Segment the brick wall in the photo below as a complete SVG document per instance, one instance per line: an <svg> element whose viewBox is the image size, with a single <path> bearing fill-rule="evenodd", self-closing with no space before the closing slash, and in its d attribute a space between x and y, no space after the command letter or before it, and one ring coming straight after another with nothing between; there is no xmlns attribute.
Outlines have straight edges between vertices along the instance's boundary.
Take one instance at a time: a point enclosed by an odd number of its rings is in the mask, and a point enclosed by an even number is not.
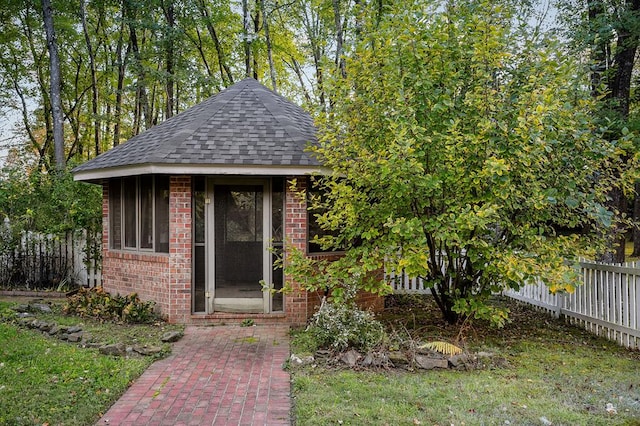
<svg viewBox="0 0 640 426"><path fill-rule="evenodd" d="M143 301L155 301L158 311L171 322L187 322L191 313L191 261L192 257L191 232L191 178L187 176L175 176L170 178L170 241L169 254L120 250L111 250L108 245L109 213L108 182L103 182L103 288L113 294L125 295L136 292Z"/></svg>
<svg viewBox="0 0 640 426"><path fill-rule="evenodd" d="M168 315L170 322L188 322L191 316L192 252L192 223L191 190L191 176L172 176L170 182L170 201L169 274L169 296L170 308Z"/></svg>
<svg viewBox="0 0 640 426"><path fill-rule="evenodd" d="M304 324L315 311L323 295L315 292L307 293L289 276L285 276L286 282L290 282L292 291L285 295L285 315L280 314L268 315L236 314L192 315L191 310L192 260L192 231L191 176L172 176L170 180L170 225L169 254L115 250L110 250L108 242L109 218L109 190L107 181L103 182L103 287L110 293L123 295L135 292L145 301L153 300L161 314L171 322L188 323L225 321L239 322L244 318L253 318L261 322L277 322L286 321L292 324ZM285 233L287 245L292 245L307 253L307 209L305 195L306 179L289 177L285 186ZM361 306L377 311L383 308L383 298L362 292L358 297L358 301ZM287 260L285 251L285 264Z"/></svg>
<svg viewBox="0 0 640 426"><path fill-rule="evenodd" d="M288 178L286 184L286 199L285 232L287 243L307 253L308 223L307 208L305 196L307 181L304 177ZM310 316L314 314L319 306L324 295L323 291L313 292L304 292L300 287L290 276L285 276L285 281L289 283L293 291L285 296L285 305L286 315L292 324L304 324ZM384 308L384 298L362 291L357 296L356 302L360 307L378 312ZM340 256L334 253L314 254L310 257L334 259ZM286 252L285 254L285 265L286 263Z"/></svg>
<svg viewBox="0 0 640 426"><path fill-rule="evenodd" d="M298 178L288 177L285 183L285 225L284 232L286 245L292 246L304 251L306 254L307 244L307 218L306 197L305 193L306 189L306 179L303 177ZM285 295L285 309L286 315L292 324L304 324L307 319L307 304L309 295L289 276L285 274L285 283L289 283L292 291ZM285 247L285 265L287 261L286 246Z"/></svg>
<svg viewBox="0 0 640 426"><path fill-rule="evenodd" d="M109 194L108 181L103 181L103 241L102 284L104 289L111 294L127 295L133 293L137 293L143 301L155 301L157 309L164 315L169 311L168 282L169 256L165 253L142 253L130 251L110 250L109 245Z"/></svg>

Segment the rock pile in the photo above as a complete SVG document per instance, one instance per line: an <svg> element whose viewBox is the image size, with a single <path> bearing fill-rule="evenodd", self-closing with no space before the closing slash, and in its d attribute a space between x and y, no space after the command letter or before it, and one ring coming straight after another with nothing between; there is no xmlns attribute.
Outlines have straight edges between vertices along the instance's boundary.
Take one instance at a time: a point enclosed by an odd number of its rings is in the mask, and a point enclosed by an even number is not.
<svg viewBox="0 0 640 426"><path fill-rule="evenodd" d="M407 370L425 370L440 369L469 370L508 367L508 362L503 358L493 353L488 352L466 353L448 356L431 350L408 351L378 351L367 353L362 353L353 349L344 352L330 355L325 351L318 351L315 355L300 356L292 354L290 358L290 365L297 366L324 364L338 366L344 366L354 369L379 368L386 369L397 368Z"/></svg>
<svg viewBox="0 0 640 426"><path fill-rule="evenodd" d="M35 313L52 313L50 305L39 303L31 303L29 304L22 304L13 308L17 313L18 319L17 323L20 327L37 330L50 337L76 344L82 347L91 348L97 348L101 354L115 356L124 356L128 357L139 356L153 356L159 354L164 349L160 346L134 345L128 346L123 343L107 344L95 342L91 334L84 330L81 325L67 326L59 325L55 322L49 322L36 318ZM162 342L174 342L178 340L182 337L182 333L178 332L168 332L161 338Z"/></svg>

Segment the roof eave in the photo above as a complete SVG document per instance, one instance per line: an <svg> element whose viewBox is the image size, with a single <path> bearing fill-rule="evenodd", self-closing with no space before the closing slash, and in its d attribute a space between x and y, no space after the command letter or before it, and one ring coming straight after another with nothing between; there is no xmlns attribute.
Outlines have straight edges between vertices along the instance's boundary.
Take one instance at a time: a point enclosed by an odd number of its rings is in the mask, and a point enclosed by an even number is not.
<svg viewBox="0 0 640 426"><path fill-rule="evenodd" d="M82 170L74 172L74 180L100 184L103 179L132 176L158 174L171 175L232 175L255 176L299 176L313 174L329 174L331 169L318 165L248 165L234 164L212 165L188 164L143 164L139 165Z"/></svg>

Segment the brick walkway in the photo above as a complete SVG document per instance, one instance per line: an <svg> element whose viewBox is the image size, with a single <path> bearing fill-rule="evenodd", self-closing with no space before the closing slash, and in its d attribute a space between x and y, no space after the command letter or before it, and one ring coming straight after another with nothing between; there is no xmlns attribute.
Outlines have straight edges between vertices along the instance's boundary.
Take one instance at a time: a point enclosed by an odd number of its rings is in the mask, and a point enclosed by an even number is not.
<svg viewBox="0 0 640 426"><path fill-rule="evenodd" d="M110 409L96 425L199 425L289 425L291 404L290 397L290 375L281 368L289 353L288 326L267 326L245 327L234 326L192 327L185 329L185 336L173 346L172 355L151 365L144 373Z"/></svg>

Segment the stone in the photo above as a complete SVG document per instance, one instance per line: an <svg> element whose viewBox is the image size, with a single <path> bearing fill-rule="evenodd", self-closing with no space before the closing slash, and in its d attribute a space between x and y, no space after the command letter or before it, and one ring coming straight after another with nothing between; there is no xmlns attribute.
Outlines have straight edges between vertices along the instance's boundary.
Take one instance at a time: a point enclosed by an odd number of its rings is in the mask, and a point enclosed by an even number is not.
<svg viewBox="0 0 640 426"><path fill-rule="evenodd" d="M132 348L133 352L137 353L144 356L150 356L155 355L161 352L162 351L162 347L156 346L148 346L144 345L146 346L133 346Z"/></svg>
<svg viewBox="0 0 640 426"><path fill-rule="evenodd" d="M28 318L21 318L19 322L20 326L25 327L30 327L34 320L30 317L26 317Z"/></svg>
<svg viewBox="0 0 640 426"><path fill-rule="evenodd" d="M291 354L290 358L290 362L295 365L301 365L303 364L303 360L301 358L294 354Z"/></svg>
<svg viewBox="0 0 640 426"><path fill-rule="evenodd" d="M34 329L39 327L40 323L41 322L37 319L33 319L33 320L27 322L26 325L29 329L30 328Z"/></svg>
<svg viewBox="0 0 640 426"><path fill-rule="evenodd" d="M77 332L68 334L67 340L70 342L79 342L83 339L84 335L85 334L81 331Z"/></svg>
<svg viewBox="0 0 640 426"><path fill-rule="evenodd" d="M371 352L366 355L361 363L362 366L367 367L386 367L389 362L389 358L386 353L382 352Z"/></svg>
<svg viewBox="0 0 640 426"><path fill-rule="evenodd" d="M19 304L21 305L14 306L12 309L17 312L22 313L26 313L30 311L29 305L25 304Z"/></svg>
<svg viewBox="0 0 640 426"><path fill-rule="evenodd" d="M51 329L52 325L46 322L42 321L39 324L38 329L43 332L47 332Z"/></svg>
<svg viewBox="0 0 640 426"><path fill-rule="evenodd" d="M355 367L362 356L360 353L352 349L342 354L341 353L340 360L344 363L346 364L350 367Z"/></svg>
<svg viewBox="0 0 640 426"><path fill-rule="evenodd" d="M388 358L391 363L396 366L407 365L409 362L406 356L403 352L397 351L393 351L389 352Z"/></svg>
<svg viewBox="0 0 640 426"><path fill-rule="evenodd" d="M126 353L126 348L124 344L122 343L118 343L114 344L111 344L102 346L98 349L100 353L104 355L119 356L124 356Z"/></svg>
<svg viewBox="0 0 640 426"><path fill-rule="evenodd" d="M183 336L182 332L176 331L166 332L161 338L161 341L166 343L170 343L178 341Z"/></svg>
<svg viewBox="0 0 640 426"><path fill-rule="evenodd" d="M60 327L57 327L59 326L55 324L49 329L48 333L50 336L54 336L59 333L61 332Z"/></svg>
<svg viewBox="0 0 640 426"><path fill-rule="evenodd" d="M417 354L414 359L417 366L421 369L430 370L438 368L442 368L444 369L448 368L449 364L447 359L433 357Z"/></svg>
<svg viewBox="0 0 640 426"><path fill-rule="evenodd" d="M33 314L26 312L20 312L17 314L18 318L28 318L33 317Z"/></svg>
<svg viewBox="0 0 640 426"><path fill-rule="evenodd" d="M460 369L470 369L472 365L472 360L470 356L465 353L454 355L448 358L448 362L451 368Z"/></svg>
<svg viewBox="0 0 640 426"><path fill-rule="evenodd" d="M45 313L51 313L52 311L51 307L47 304L39 303L34 303L36 304L32 304L31 307L36 310L38 310Z"/></svg>
<svg viewBox="0 0 640 426"><path fill-rule="evenodd" d="M70 326L66 331L67 333L72 334L82 331L82 327L78 325L74 325L76 326Z"/></svg>

